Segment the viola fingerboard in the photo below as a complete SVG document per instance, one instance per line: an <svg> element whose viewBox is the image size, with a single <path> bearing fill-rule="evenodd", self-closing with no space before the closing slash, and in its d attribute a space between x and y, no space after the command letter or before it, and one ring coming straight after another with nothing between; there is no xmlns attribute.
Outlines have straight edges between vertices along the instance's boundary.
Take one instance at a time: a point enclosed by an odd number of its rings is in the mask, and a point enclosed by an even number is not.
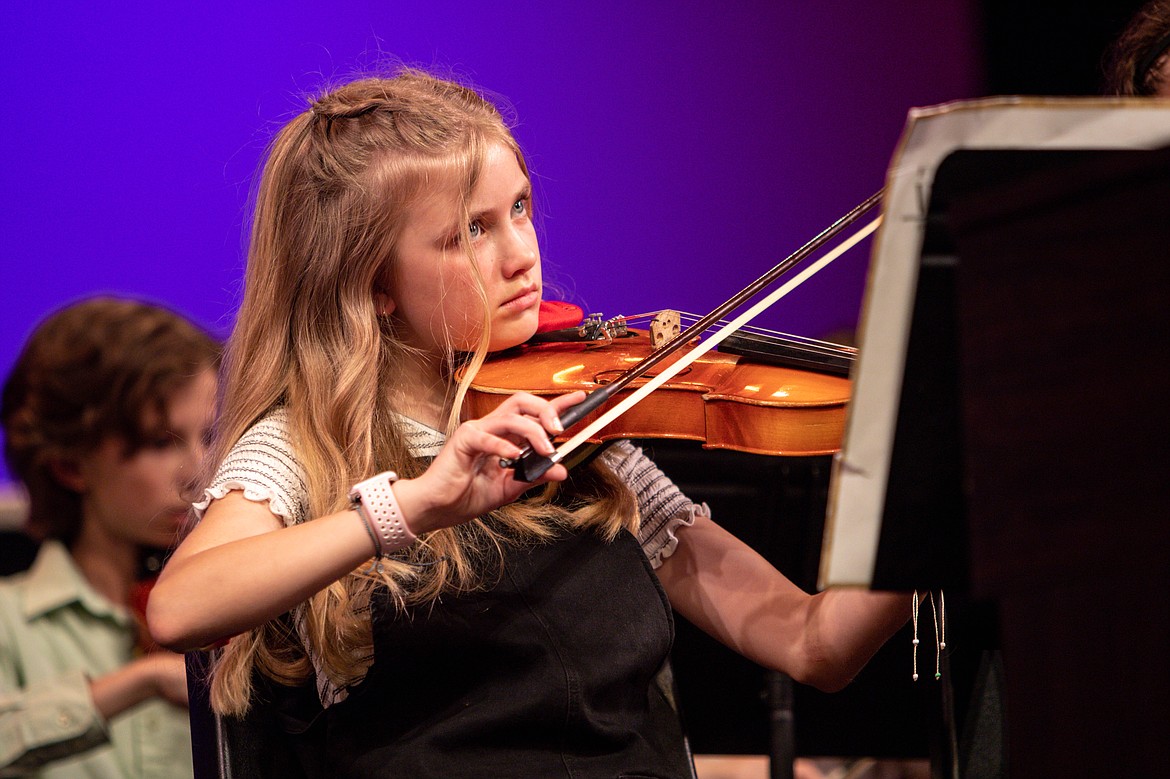
<svg viewBox="0 0 1170 779"><path fill-rule="evenodd" d="M855 358L855 351L843 349L825 349L804 343L747 333L729 336L717 349L722 352L738 355L761 363L807 370L844 377L848 377Z"/></svg>

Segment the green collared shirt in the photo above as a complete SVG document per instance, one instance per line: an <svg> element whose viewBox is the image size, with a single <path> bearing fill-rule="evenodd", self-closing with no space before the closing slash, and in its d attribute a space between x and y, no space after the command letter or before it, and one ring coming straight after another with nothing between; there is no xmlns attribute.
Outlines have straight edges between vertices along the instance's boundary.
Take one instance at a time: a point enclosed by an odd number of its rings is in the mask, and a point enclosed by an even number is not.
<svg viewBox="0 0 1170 779"><path fill-rule="evenodd" d="M144 702L108 722L96 711L87 681L113 671L133 659L134 622L127 610L111 603L88 584L61 543L46 541L29 571L0 580L0 777L25 776L46 779L188 779L193 775L188 711L156 698Z"/></svg>

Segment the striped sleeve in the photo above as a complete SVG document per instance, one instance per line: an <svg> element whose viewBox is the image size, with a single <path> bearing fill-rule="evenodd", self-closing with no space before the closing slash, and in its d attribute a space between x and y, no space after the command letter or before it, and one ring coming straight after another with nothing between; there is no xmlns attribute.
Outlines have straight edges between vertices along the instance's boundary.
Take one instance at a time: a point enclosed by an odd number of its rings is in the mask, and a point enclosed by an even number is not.
<svg viewBox="0 0 1170 779"><path fill-rule="evenodd" d="M211 483L204 492L203 500L193 505L200 518L212 500L221 498L234 490L241 490L247 499L258 502L268 501L270 510L288 525L298 524L307 520L307 493L303 471L295 459L288 434L287 412L279 407L259 421L244 434L221 463Z"/></svg>
<svg viewBox="0 0 1170 779"><path fill-rule="evenodd" d="M678 542L676 533L679 528L692 525L696 516L711 516L707 504L695 504L665 475L641 449L626 441L619 441L608 448L603 456L610 467L634 492L639 506L640 522L638 537L644 552L655 569L676 550Z"/></svg>

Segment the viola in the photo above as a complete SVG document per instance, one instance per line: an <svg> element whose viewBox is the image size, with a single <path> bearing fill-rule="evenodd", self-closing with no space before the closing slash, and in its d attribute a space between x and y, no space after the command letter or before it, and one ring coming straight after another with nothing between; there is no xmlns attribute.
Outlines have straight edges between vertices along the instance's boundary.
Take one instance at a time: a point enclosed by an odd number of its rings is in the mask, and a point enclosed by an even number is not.
<svg viewBox="0 0 1170 779"><path fill-rule="evenodd" d="M751 342L751 354L708 352L587 440L594 444L621 438L663 438L701 441L706 449L727 449L769 455L811 455L833 453L840 448L851 384L846 374L854 351L843 347L834 349L756 334L739 338ZM573 340L549 340L547 334L490 358L475 375L463 405L472 419L486 414L514 392L522 391L541 396L553 396L579 390L591 393L611 383L632 366L641 363L657 349L663 337L650 330L627 326L623 321L617 334ZM578 422L586 426L678 359L678 354L628 384ZM568 432L555 440L568 440ZM591 322L580 329L591 330Z"/></svg>

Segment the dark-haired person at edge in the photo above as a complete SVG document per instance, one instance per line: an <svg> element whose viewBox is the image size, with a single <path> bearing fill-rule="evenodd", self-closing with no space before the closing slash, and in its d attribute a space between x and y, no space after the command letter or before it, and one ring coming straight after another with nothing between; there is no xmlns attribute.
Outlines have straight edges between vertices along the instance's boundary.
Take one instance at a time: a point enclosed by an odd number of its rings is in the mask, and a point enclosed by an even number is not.
<svg viewBox="0 0 1170 779"><path fill-rule="evenodd" d="M1106 53L1104 58L1105 80L1105 91L1108 95L1170 97L1170 0L1152 0L1137 12Z"/></svg>
<svg viewBox="0 0 1170 779"><path fill-rule="evenodd" d="M393 77L356 80L322 95L278 132L262 172L252 229L245 294L225 356L221 409L198 521L169 561L148 604L149 627L158 642L177 650L217 646L209 687L213 707L226 718L261 714L283 729L286 746L262 757L273 774L343 777L685 777L691 775L677 717L653 683L671 648L672 608L751 660L827 690L844 687L909 615L909 595L843 590L808 595L716 523L705 506L692 504L637 447L619 442L586 466L553 466L534 490L500 465L527 444L546 455L561 412L582 399L582 392L549 399L518 393L480 419L459 416L468 379L455 379L458 364L471 375L487 354L525 342L536 330L543 286L529 169L499 110L472 89L409 69Z"/></svg>
<svg viewBox="0 0 1170 779"><path fill-rule="evenodd" d="M94 298L65 307L42 322L28 339L3 387L2 415L7 463L28 492L27 530L41 544L30 569L0 581L0 775L53 779L178 779L193 775L184 657L152 644L144 625L148 558L161 565L160 551L174 545L189 509L191 484L200 467L214 414L219 347L207 334L174 312L128 299Z"/></svg>

